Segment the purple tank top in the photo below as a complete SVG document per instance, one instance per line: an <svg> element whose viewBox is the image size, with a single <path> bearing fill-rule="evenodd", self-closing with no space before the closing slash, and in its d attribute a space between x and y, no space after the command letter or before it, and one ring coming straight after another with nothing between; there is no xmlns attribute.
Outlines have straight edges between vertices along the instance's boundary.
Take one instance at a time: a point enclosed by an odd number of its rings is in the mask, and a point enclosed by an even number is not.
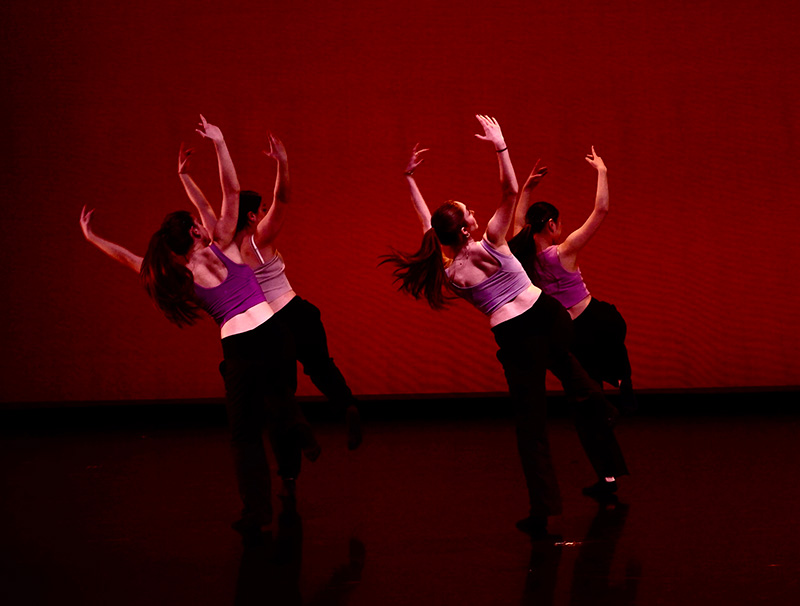
<svg viewBox="0 0 800 606"><path fill-rule="evenodd" d="M558 300L567 309L577 304L590 294L584 282L579 269L573 272L566 270L561 263L558 255L557 246L553 245L545 249L537 255L534 271L533 281L542 291Z"/></svg>
<svg viewBox="0 0 800 606"><path fill-rule="evenodd" d="M218 325L222 326L233 317L244 312L258 304L265 302L265 298L253 272L247 265L235 263L219 250L213 242L210 247L215 254L226 266L228 273L224 281L217 286L209 288L203 287L195 283L195 292L202 308L212 316Z"/></svg>
<svg viewBox="0 0 800 606"><path fill-rule="evenodd" d="M481 240L481 244L488 253L499 262L500 266L497 271L480 283L470 287L462 287L450 282L457 294L471 303L485 314L489 315L524 292L531 285L531 281L517 258L512 255L506 255L498 252L485 240Z"/></svg>

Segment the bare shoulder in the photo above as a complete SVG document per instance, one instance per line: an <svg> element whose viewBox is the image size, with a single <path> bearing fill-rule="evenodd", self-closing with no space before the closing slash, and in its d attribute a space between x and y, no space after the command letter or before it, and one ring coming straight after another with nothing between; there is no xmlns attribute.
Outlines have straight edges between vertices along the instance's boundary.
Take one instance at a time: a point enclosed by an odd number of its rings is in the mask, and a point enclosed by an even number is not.
<svg viewBox="0 0 800 606"><path fill-rule="evenodd" d="M218 246L219 250L227 257L231 260L235 262L240 264L243 262L242 255L240 251L239 247L235 241L232 241L223 248L223 247ZM209 247L209 252L212 252Z"/></svg>
<svg viewBox="0 0 800 606"><path fill-rule="evenodd" d="M578 269L577 251L562 243L557 246L556 249L559 261L563 268L568 271L573 272Z"/></svg>

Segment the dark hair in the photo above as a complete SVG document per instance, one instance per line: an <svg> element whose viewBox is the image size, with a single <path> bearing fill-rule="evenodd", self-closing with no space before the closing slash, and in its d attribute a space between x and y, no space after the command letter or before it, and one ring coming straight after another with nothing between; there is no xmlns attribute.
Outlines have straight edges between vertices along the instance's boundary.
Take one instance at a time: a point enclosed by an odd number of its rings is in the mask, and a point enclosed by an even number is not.
<svg viewBox="0 0 800 606"><path fill-rule="evenodd" d="M412 254L405 253L392 249L392 253L383 257L381 264L390 263L396 266L393 272L395 282L400 281L399 290L413 296L417 299L424 297L433 309L442 309L446 304L445 291L451 290L442 259L442 244L453 247L463 243L467 239L460 229L466 226L463 210L451 199L435 210L431 218L432 227L424 235L420 249Z"/></svg>
<svg viewBox="0 0 800 606"><path fill-rule="evenodd" d="M178 211L170 214L165 218L160 229L152 236L140 270L140 277L145 290L170 321L181 327L193 324L200 316L200 308L195 300L194 279L190 270L175 261L174 256L187 254L192 247L193 241L190 231L194 224L194 217L188 211Z"/></svg>
<svg viewBox="0 0 800 606"><path fill-rule="evenodd" d="M530 206L525 217L526 223L522 230L511 239L508 243L512 252L520 261L530 275L530 269L534 266L537 256L536 244L534 235L543 231L548 222L552 219L557 222L559 217L559 212L557 208L548 202L539 201Z"/></svg>
<svg viewBox="0 0 800 606"><path fill-rule="evenodd" d="M557 223L559 216L559 211L555 206L547 202L539 201L530 206L525 216L526 224L531 226L533 234L540 233L551 219Z"/></svg>
<svg viewBox="0 0 800 606"><path fill-rule="evenodd" d="M249 223L248 213L253 212L257 213L262 200L261 195L254 191L249 190L239 191L239 212L237 222L236 231L237 233L247 227Z"/></svg>

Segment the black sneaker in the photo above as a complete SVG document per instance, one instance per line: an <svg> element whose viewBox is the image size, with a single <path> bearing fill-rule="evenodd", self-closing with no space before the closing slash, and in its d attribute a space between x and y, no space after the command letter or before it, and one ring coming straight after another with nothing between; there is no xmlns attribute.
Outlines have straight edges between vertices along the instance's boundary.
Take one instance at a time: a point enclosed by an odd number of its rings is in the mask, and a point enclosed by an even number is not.
<svg viewBox="0 0 800 606"><path fill-rule="evenodd" d="M247 547L255 546L264 544L265 540L271 538L271 532L268 527L269 525L250 517L245 517L232 523L231 528L240 534L242 539L242 544Z"/></svg>
<svg viewBox="0 0 800 606"><path fill-rule="evenodd" d="M551 534L547 532L547 517L543 516L530 516L520 520L515 524L518 530L530 536L532 540L539 541L557 542L561 540L561 535Z"/></svg>
<svg viewBox="0 0 800 606"><path fill-rule="evenodd" d="M592 485L582 489L582 494L586 496L594 499L600 503L612 503L618 500L615 494L617 490L617 485L616 481L609 482L602 479Z"/></svg>

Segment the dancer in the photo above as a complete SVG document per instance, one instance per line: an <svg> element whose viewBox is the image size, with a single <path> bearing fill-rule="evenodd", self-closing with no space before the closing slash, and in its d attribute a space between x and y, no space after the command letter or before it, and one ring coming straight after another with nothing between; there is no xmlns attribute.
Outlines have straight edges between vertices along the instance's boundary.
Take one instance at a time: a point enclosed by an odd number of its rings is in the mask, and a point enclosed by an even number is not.
<svg viewBox="0 0 800 606"><path fill-rule="evenodd" d="M346 420L349 450L354 450L361 444L362 438L360 419L356 401L343 376L329 354L326 335L319 308L296 294L286 277L284 260L274 245L284 223L290 199L290 189L287 153L282 142L272 134L268 133L270 149L262 153L278 162L272 204L263 203L260 195L253 191L241 191L239 198L239 212L235 238L245 263L253 269L267 301L277 316L289 329L294 339L297 359L315 386L343 412ZM179 160L179 175L187 194L198 211L207 230L212 232L217 221L214 210L188 172L192 150L184 150L182 145Z"/></svg>
<svg viewBox="0 0 800 606"><path fill-rule="evenodd" d="M226 369L224 375L227 409L236 474L243 507L241 519L232 525L246 543L259 539L262 529L271 523L272 515L270 470L264 450L262 431L266 423L278 465L278 474L293 483L300 469L300 447L312 461L319 455L319 448L294 399L296 380L293 342L286 329L274 316L251 270L241 262L241 254L233 238L238 214L239 183L221 131L201 117L200 134L214 143L217 153L223 196L221 217L211 234L187 211L177 211L168 215L150 241L145 257L141 258L120 246L96 235L91 228L92 211L82 210L81 225L87 239L113 258L134 269L139 267L144 288L170 321L181 327L193 324L204 309L219 324Z"/></svg>
<svg viewBox="0 0 800 606"><path fill-rule="evenodd" d="M631 367L625 343L627 327L625 321L614 305L593 298L585 284L578 263L578 255L597 231L609 211L609 199L607 169L602 158L593 150L584 158L597 172L597 188L594 209L582 226L570 234L561 243L562 226L557 208L546 202L537 202L531 206L531 193L546 173L546 168L540 170L537 163L523 187L515 214L513 237L509 243L511 250L520 261L534 284L559 301L567 310L573 320L575 335L572 351L592 379L602 386L604 381L620 389L619 403L622 410L633 411L637 407L631 379Z"/></svg>
<svg viewBox="0 0 800 606"><path fill-rule="evenodd" d="M424 160L420 156L424 151L415 146L405 172L413 203L424 230L422 247L412 255L395 251L383 261L395 265L394 274L400 282L400 290L417 298L424 297L435 310L445 305L445 291L466 299L486 315L499 347L497 357L503 366L514 409L517 443L528 490L530 507L529 516L516 524L518 528L536 538L547 538L547 517L561 513L561 500L551 458L546 428L546 398L545 375L548 368L562 381L568 398L581 414L576 414L578 433L593 463L606 476L618 476L627 473L621 454L607 438L613 435L608 425L607 405L599 389L568 351L571 327L569 316L560 304L532 284L518 260L512 255L504 237L512 222L517 193L517 182L498 121L486 116L476 116L485 134L475 136L494 145L499 163L501 186L501 204L489 221L482 239L476 242L473 238L479 227L473 212L462 202L447 201L431 214L415 181L414 172Z"/></svg>

